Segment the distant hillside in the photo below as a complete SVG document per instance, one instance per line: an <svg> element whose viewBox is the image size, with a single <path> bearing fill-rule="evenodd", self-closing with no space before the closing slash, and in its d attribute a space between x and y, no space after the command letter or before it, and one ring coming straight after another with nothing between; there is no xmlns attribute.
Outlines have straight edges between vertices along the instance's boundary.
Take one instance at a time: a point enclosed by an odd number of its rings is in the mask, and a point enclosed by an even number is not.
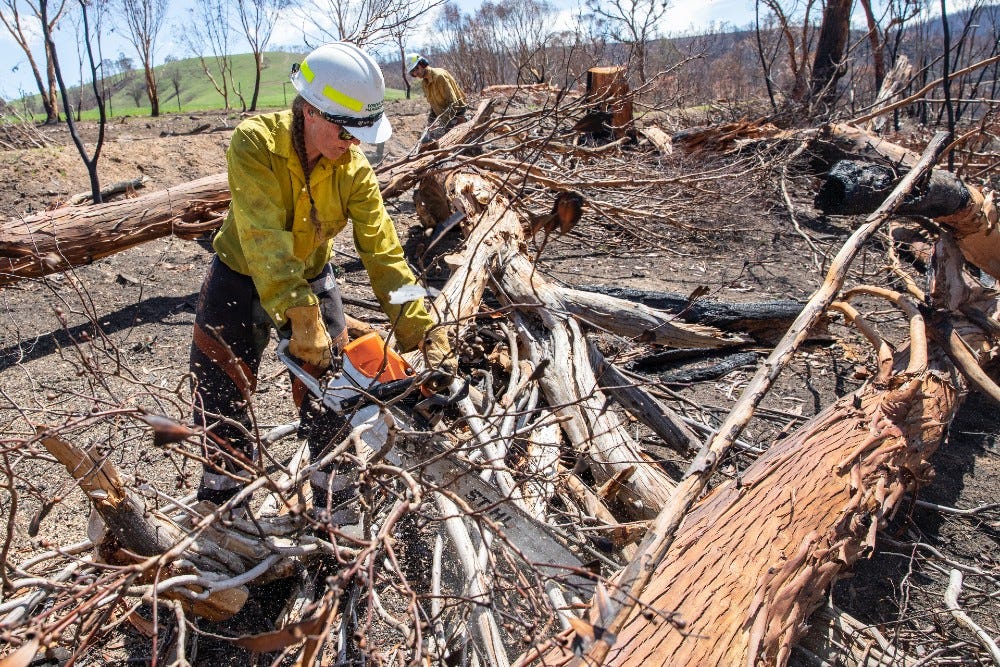
<svg viewBox="0 0 1000 667"><path fill-rule="evenodd" d="M950 10L948 16L948 23L951 34L952 40L957 40L968 25L968 30L995 41L1000 23L1000 4L989 4L974 9L960 9ZM940 15L921 23L913 24L912 28L935 38L940 38L943 34L943 27Z"/></svg>
<svg viewBox="0 0 1000 667"><path fill-rule="evenodd" d="M223 97L216 91L197 58L188 58L163 64L155 68L159 93L160 113L174 113L186 111L224 110ZM285 108L295 96L295 91L288 78L292 64L301 60L304 54L276 51L265 53L257 109ZM149 115L150 106L145 93L143 73L140 69L116 74L106 78L106 90L111 93L107 108L110 116L135 115ZM231 57L233 78L247 105L251 102L254 78L254 63L252 54L239 54ZM97 114L89 83L83 87L82 118L96 120ZM10 103L20 110L26 105L37 115L42 111L38 94ZM230 89L229 96L229 109L242 112L243 106L238 96ZM205 59L212 74L221 85L221 79L213 59ZM70 98L75 107L80 97L78 86L70 89ZM402 98L403 92L391 89L386 91L389 99ZM136 104L136 86L142 88Z"/></svg>

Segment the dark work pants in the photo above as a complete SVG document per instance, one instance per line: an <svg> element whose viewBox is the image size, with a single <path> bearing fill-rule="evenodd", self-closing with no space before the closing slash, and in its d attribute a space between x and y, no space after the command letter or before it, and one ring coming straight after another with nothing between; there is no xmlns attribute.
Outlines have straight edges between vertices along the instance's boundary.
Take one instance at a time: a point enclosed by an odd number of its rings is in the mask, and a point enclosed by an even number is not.
<svg viewBox="0 0 1000 667"><path fill-rule="evenodd" d="M197 497L220 504L233 496L250 480L257 455L258 436L250 419L250 401L255 390L260 362L274 324L262 307L252 279L229 268L215 256L212 261L199 295L189 365L195 402L193 415L195 422L208 430L204 453L207 459ZM338 337L346 327L341 299L333 274L332 266L328 264L310 284L320 301L320 309L332 339ZM304 423L319 416L316 406L304 400L301 417ZM316 434L309 438L310 449L321 449L319 441L313 445L313 439L327 435L331 429L305 429ZM287 338L291 332L286 329L277 332Z"/></svg>

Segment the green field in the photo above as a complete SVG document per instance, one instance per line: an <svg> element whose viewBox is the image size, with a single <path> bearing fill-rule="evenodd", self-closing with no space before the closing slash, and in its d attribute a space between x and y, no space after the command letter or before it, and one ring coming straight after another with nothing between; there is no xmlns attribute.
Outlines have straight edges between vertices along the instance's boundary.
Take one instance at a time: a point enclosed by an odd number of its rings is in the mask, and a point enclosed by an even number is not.
<svg viewBox="0 0 1000 667"><path fill-rule="evenodd" d="M161 114L213 110L224 110L225 105L222 95L216 91L197 58L188 58L155 67ZM257 107L261 109L288 107L295 95L295 91L289 80L290 65L301 60L304 54L284 52L266 52ZM144 90L137 106L131 92L134 84L143 82L142 70L135 70L127 76L114 78L130 80L114 92L106 106L110 117L123 116L150 115L150 106ZM231 55L233 79L248 108L253 94L254 63L252 54ZM38 94L12 103L16 108L23 108L24 101L31 105L36 119L43 120ZM229 91L229 109L238 112L243 110L243 104L236 93ZM94 121L99 117L96 108L82 110L81 118ZM386 99L398 99L404 97L404 91L387 88ZM222 83L213 59L205 59L218 83ZM179 73L179 96L175 91L173 80L175 72ZM76 101L74 86L70 91L70 99Z"/></svg>

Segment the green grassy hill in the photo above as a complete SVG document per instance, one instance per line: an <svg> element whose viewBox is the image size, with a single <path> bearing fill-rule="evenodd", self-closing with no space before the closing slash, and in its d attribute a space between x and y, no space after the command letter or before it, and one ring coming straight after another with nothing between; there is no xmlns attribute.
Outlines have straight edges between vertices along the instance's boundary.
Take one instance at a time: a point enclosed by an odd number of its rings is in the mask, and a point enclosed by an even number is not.
<svg viewBox="0 0 1000 667"><path fill-rule="evenodd" d="M187 58L155 67L161 113L171 113L225 109L224 99L215 89L197 58ZM295 91L289 80L290 65L301 60L304 54L284 52L265 52L257 109L288 107L295 95ZM138 106L132 92L135 85L144 86L142 69L110 77L108 81L108 90L113 92L106 106L110 116L123 116L150 115L150 106L143 87ZM232 55L232 71L236 89L242 94L248 108L252 98L254 78L254 63L252 54ZM37 94L25 100L11 103L19 107L25 102L37 113L42 108ZM242 112L243 106L238 95L229 89L229 109ZM81 118L92 120L99 117L92 101L89 109L85 101ZM213 58L205 60L217 82L221 85L221 79ZM403 98L403 91L390 89L386 91L387 99ZM77 94L75 87L70 90L70 99L76 104ZM173 81L176 72L179 83L176 90ZM91 90L88 83L83 89Z"/></svg>

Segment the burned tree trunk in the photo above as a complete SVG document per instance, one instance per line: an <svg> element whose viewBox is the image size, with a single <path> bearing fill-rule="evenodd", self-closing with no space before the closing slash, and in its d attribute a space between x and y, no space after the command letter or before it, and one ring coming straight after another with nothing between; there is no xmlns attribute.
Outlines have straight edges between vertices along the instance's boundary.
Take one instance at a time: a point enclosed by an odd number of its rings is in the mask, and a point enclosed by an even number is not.
<svg viewBox="0 0 1000 667"><path fill-rule="evenodd" d="M221 174L200 179L177 187L124 201L85 207L66 207L35 215L19 221L9 221L0 228L0 287L24 278L39 277L89 263L146 242L172 233L184 238L193 238L220 225L230 200L227 175Z"/></svg>
<svg viewBox="0 0 1000 667"><path fill-rule="evenodd" d="M887 165L853 160L843 160L836 163L829 171L815 198L815 205L825 213L841 215L867 214L873 212L895 188L901 178L898 170ZM896 211L900 214L935 217L953 214L966 206L970 199L969 190L956 175L935 169L919 192L912 192Z"/></svg>
<svg viewBox="0 0 1000 667"><path fill-rule="evenodd" d="M919 192L912 193L898 209L899 214L932 217L938 223L950 229L966 259L995 278L1000 278L1000 234L997 230L997 224L1000 219L992 193L985 193L947 172L935 169ZM844 215L868 213L876 209L899 181L900 176L895 169L880 164L844 160L835 164L828 174L816 197L815 203L823 212ZM899 151L890 151L896 156L909 158Z"/></svg>
<svg viewBox="0 0 1000 667"><path fill-rule="evenodd" d="M817 42L810 85L813 99L830 105L836 98L836 89L837 83L846 71L844 58L850 27L850 17L854 0L832 0L826 4Z"/></svg>

